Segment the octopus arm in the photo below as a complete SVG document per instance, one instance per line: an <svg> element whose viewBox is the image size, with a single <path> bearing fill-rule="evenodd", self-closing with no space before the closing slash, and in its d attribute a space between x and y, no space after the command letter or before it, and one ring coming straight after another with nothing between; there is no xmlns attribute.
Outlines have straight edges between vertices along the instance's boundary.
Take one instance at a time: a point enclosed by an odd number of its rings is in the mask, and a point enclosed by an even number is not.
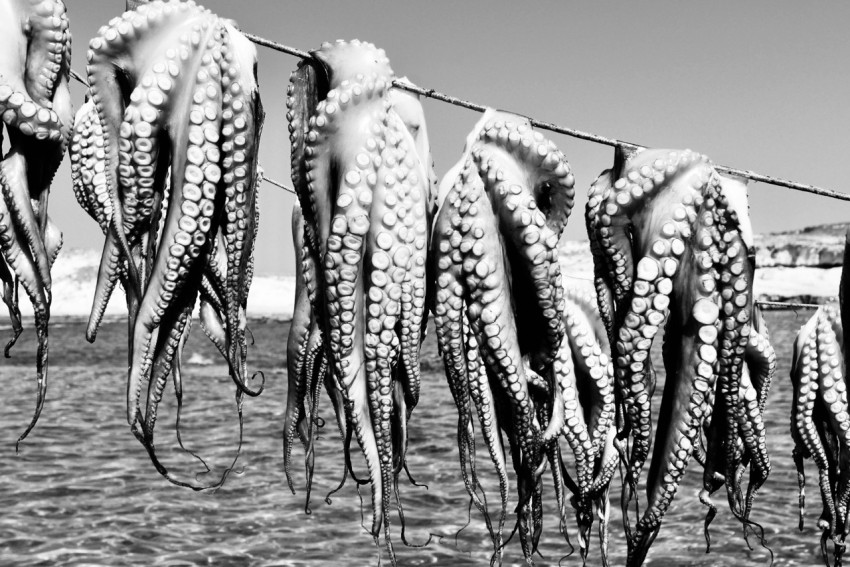
<svg viewBox="0 0 850 567"><path fill-rule="evenodd" d="M815 413L816 400L819 393L819 384L818 375L819 369L817 328L821 314L819 310L803 327L798 336L798 358L792 374L795 387L794 394L794 414L796 419L792 426L803 445L805 452L816 464L819 474L819 486L825 510L818 524L824 531L833 529L836 516L835 499L833 488L829 473L830 464L819 429L823 427L816 422Z"/></svg>
<svg viewBox="0 0 850 567"><path fill-rule="evenodd" d="M304 417L303 407L306 390L306 375L305 370L312 314L312 310L304 280L304 264L309 258L309 251L305 250L304 239L304 223L300 207L294 206L292 217L292 232L296 250L300 251L302 261L296 262L296 279L295 304L287 344L287 374L288 378L287 401L284 417L283 444L284 470L290 490L295 493L290 471L291 452L297 427Z"/></svg>
<svg viewBox="0 0 850 567"><path fill-rule="evenodd" d="M157 2L126 13L101 29L99 35L90 42L88 54L88 81L91 86L91 99L96 107L103 134L105 158L105 175L111 201L122 206L115 206L111 221L122 252L128 259L133 257L126 233L124 232L123 191L119 175L119 152L121 127L124 121L125 97L136 88L136 73L145 69L151 58L168 46L180 44L180 34L205 28L209 30L213 16L190 3ZM141 299L141 279L135 262L128 262L132 291ZM191 69L184 69L190 77L195 77ZM161 105L166 100L154 98Z"/></svg>
<svg viewBox="0 0 850 567"><path fill-rule="evenodd" d="M134 331L133 358L128 384L128 420L131 425L136 421L141 384L150 377L152 359L151 346L163 315L173 296L184 284L188 274L210 236L216 188L222 174L216 163L207 163L202 171L191 159L194 154L206 155L207 151L218 151L214 136L204 136L205 129L216 134L220 129L221 116L215 109L221 107L221 89L219 81L210 82L209 77L218 78L219 72L217 65L210 63L198 70L193 91L197 91L199 102L192 102L187 113L200 123L182 127L178 121L174 132L172 164L171 195L166 221L150 281L140 304Z"/></svg>
<svg viewBox="0 0 850 567"><path fill-rule="evenodd" d="M4 348L4 356L10 359L10 352L23 330L20 310L18 304L17 292L18 286L16 277L6 262L4 252L4 256L0 263L0 281L2 281L2 298L9 312L10 320L12 328L12 337ZM4 246L0 242L0 250L4 250ZM0 239L3 234L0 230Z"/></svg>
<svg viewBox="0 0 850 567"><path fill-rule="evenodd" d="M27 161L25 155L13 149L10 153L5 156L2 163L2 172L0 176L4 189L3 194L8 208L16 225L17 230L27 245L39 276L40 285L44 287L47 302L50 303L50 288L51 282L50 265L39 221L31 203L27 179Z"/></svg>
<svg viewBox="0 0 850 567"><path fill-rule="evenodd" d="M25 79L28 93L32 93L34 102L43 107L50 108L65 58L65 49L70 43L69 25L64 3L46 0L35 3L25 25L28 38Z"/></svg>

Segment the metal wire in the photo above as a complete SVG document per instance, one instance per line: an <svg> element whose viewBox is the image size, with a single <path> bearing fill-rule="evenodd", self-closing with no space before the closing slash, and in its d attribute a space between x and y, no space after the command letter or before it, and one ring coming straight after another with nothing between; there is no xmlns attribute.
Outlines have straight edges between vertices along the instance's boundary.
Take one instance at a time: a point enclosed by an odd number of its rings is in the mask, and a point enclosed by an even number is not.
<svg viewBox="0 0 850 567"><path fill-rule="evenodd" d="M746 178L755 181L846 201L850 201L850 194L809 184L801 183L778 177L766 175L751 171L723 165L714 165L719 172ZM636 148L642 148L647 147L641 145L558 125L550 122L541 121L530 117L529 122L535 127L588 141L613 147ZM443 93L436 90L419 87L403 81L393 80L394 87L457 106L480 112L486 111L487 106L476 103ZM244 35L256 44L303 59L311 57L308 52L251 34L243 31Z"/></svg>
<svg viewBox="0 0 850 567"><path fill-rule="evenodd" d="M763 175L747 170L741 170L720 165L715 165L716 170L761 182L843 200L850 200L850 195L812 185L797 183L780 178ZM530 118L531 125L539 128L614 147L640 148L644 146L564 127ZM402 81L394 80L393 86L407 91L462 107L481 112L486 111L487 107L439 92L433 89L425 89ZM256 44L301 58L311 57L308 52L287 46L243 31L242 33L250 40ZM758 301L757 304L765 311L808 309L818 309L820 304L765 301ZM264 175L262 180L292 194L297 194L293 188ZM88 88L88 80L71 68L70 76Z"/></svg>

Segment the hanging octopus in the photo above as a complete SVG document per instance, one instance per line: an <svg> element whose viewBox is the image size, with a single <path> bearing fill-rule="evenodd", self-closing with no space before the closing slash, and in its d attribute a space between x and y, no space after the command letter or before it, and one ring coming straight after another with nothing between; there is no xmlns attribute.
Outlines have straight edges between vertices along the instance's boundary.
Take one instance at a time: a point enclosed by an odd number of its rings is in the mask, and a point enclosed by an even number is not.
<svg viewBox="0 0 850 567"><path fill-rule="evenodd" d="M342 393L335 387L329 369L319 316L312 308L308 289L315 288L315 283L304 279L314 277L316 271L310 251L306 246L304 219L300 205L296 203L292 215L293 242L299 254L296 263L296 300L287 346L287 366L289 383L284 423L284 468L290 490L294 493L291 471L291 458L293 443L297 433L305 450L305 466L307 485L306 509L308 513L314 466L314 446L316 424L322 422L318 416L320 389L324 386L333 405L342 439L346 437L346 425ZM415 144L415 150L423 169L420 174L430 181L429 202L436 200L436 185L423 109L418 97L394 87L388 94L392 111L399 116ZM418 400L408 399L407 414L400 419L401 449L405 453L407 441L406 423ZM402 454L399 462L405 462ZM291 111L288 118L294 119Z"/></svg>
<svg viewBox="0 0 850 567"><path fill-rule="evenodd" d="M288 99L292 152L292 177L304 217L304 243L301 275L317 326L316 340L322 339L329 372L344 413L346 467L354 478L350 446L352 436L360 445L369 477L358 482L372 484L372 521L370 531L377 545L383 530L386 549L394 565L396 560L390 535L389 505L400 471L405 468L406 423L419 398L420 380L419 352L425 323L427 208L429 203L430 159L419 154L419 146L400 115L390 87L395 77L384 52L367 43L338 41L313 51L292 76ZM291 435L291 423L299 421L290 408L284 439Z"/></svg>
<svg viewBox="0 0 850 567"><path fill-rule="evenodd" d="M803 530L805 505L804 491L805 483L804 459L812 459L818 469L818 479L823 509L817 524L822 531L821 546L825 563L829 566L827 541L831 540L834 546L833 565L841 566L850 522L848 507L850 502L850 407L847 400L846 369L847 344L842 331L850 320L848 269L850 262L850 239L845 249L840 296L840 311L833 306L821 307L800 330L794 344L791 378L793 386L793 397L791 431L795 446L793 452L799 484L799 529Z"/></svg>
<svg viewBox="0 0 850 567"><path fill-rule="evenodd" d="M0 145L3 141L4 124L10 150L3 155L0 149L0 189L3 197L0 201L0 281L2 285L2 298L9 311L13 336L4 349L6 358L22 331L21 315L18 307L19 286L23 286L33 305L38 345L36 359L37 389L36 407L32 420L18 440L16 447L24 440L36 424L42 410L46 393L48 364L48 328L51 300L51 268L62 245L62 234L47 214L50 185L62 160L69 136L73 114L68 84L70 68L71 37L64 3L60 0L0 0Z"/></svg>
<svg viewBox="0 0 850 567"><path fill-rule="evenodd" d="M252 44L229 22L190 2L160 0L141 5L105 25L91 42L87 60L91 99L78 111L71 150L72 174L77 200L100 226L106 237L87 337L92 342L115 285L120 281L126 292L130 338L127 412L132 431L146 448L158 471L176 484L187 484L174 478L156 457L153 434L158 409L168 377L173 374L179 404L182 397L179 361L196 300L201 295L201 326L227 361L236 386L241 429L241 395L258 395L263 388L251 389L247 376L246 305L253 269L253 249L258 217L256 190L259 179L257 153L263 118L256 75L256 53ZM147 402L142 402L142 387L147 384Z"/></svg>
<svg viewBox="0 0 850 567"><path fill-rule="evenodd" d="M430 247L436 283L434 311L439 346L458 413L458 442L462 479L473 503L482 512L494 546L493 562L502 562L503 533L508 503L508 478L503 431L506 437L518 488L517 525L525 559L530 565L542 530L542 487L540 477L547 465L551 466L563 534L567 536L565 487L569 487L580 528L582 557L586 557L594 506L601 520L600 529L604 551L607 544L607 488L619 458L613 448L614 393L611 372L607 357L607 340L595 309L585 297L563 293L557 245L573 205L574 179L564 155L520 116L489 109L470 134L461 160L445 175L439 190L439 207ZM498 521L493 527L476 470L474 411L499 482L500 506ZM559 439L564 436L576 462L575 481L563 461Z"/></svg>
<svg viewBox="0 0 850 567"><path fill-rule="evenodd" d="M693 453L704 454L706 487L700 498L710 507L705 529L716 511L709 495L724 483L732 512L747 526L759 528L748 519L753 495L771 470L764 437L763 402L766 397L772 355L761 318L753 316L752 290L754 259L744 183L718 175L708 158L690 151L638 150L630 154L619 148L613 169L603 172L591 188L587 208L587 225L594 257L596 286L600 309L613 348L616 389L619 410L617 444L627 467L623 499L629 566L642 565ZM649 454L651 427L650 411L656 373L649 356L654 336L664 327L663 359L667 375L647 485L648 504L632 528L627 508L634 499L640 475ZM743 466L751 468L746 498L741 496L740 481ZM707 448L703 447L700 436L703 427L707 427Z"/></svg>

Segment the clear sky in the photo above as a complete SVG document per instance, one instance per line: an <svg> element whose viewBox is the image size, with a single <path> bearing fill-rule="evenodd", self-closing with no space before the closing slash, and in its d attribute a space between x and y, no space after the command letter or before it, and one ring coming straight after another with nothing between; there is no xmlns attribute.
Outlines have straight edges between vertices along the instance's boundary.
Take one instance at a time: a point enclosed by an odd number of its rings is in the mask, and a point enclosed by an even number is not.
<svg viewBox="0 0 850 567"><path fill-rule="evenodd" d="M850 192L850 182L841 172L850 159L850 2L564 2L446 1L292 2L280 0L209 0L205 5L222 16L233 18L245 30L307 51L336 38L369 40L386 50L396 74L425 87L536 118L648 146L697 149L720 163ZM289 184L289 148L285 103L286 84L297 59L258 46L261 93L267 115L259 160L269 176ZM751 214L755 232L776 231L827 222L850 221L850 204L760 184L750 184ZM294 258L289 219L294 196L265 183L261 190L261 220L256 255L259 274L294 274ZM440 176L459 158L466 135L480 115L436 101L423 102L437 171ZM613 149L549 133L574 167L578 199L566 233L570 238L585 239L583 212L589 183L612 162ZM101 248L101 232L74 202L67 158L53 186L50 212L65 234L66 247ZM75 44L73 66L83 73L87 42L107 20L123 11L124 0L66 0ZM83 102L83 88L72 86L75 107Z"/></svg>

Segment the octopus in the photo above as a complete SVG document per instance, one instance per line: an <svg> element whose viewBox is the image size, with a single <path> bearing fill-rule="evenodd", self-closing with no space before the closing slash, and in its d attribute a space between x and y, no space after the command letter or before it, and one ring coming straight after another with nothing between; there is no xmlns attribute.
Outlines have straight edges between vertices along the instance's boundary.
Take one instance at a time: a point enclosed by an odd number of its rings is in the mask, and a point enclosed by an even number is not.
<svg viewBox="0 0 850 567"><path fill-rule="evenodd" d="M622 498L629 566L642 565L693 454L704 463L704 487L699 499L709 507L705 531L717 511L710 495L725 484L730 507L735 517L764 538L759 526L748 519L754 495L770 473L770 461L766 450L763 411L775 360L764 323L754 308L752 285L755 264L744 182L719 175L707 157L694 152L647 149L629 152L618 147L614 167L602 173L591 188L585 217L593 253L599 307L613 350L618 415L616 445L626 466ZM654 338L663 327L665 338L662 351L666 378L646 487L647 505L631 526L629 507L632 500L638 510L637 485L651 445L651 405L657 374L649 355ZM742 495L741 480L747 466L750 472L746 495Z"/></svg>
<svg viewBox="0 0 850 567"><path fill-rule="evenodd" d="M377 546L383 531L384 544L392 563L396 562L390 527L390 505L400 471L406 468L407 424L420 396L420 348L426 322L426 259L431 172L423 121L417 129L405 121L408 110L419 116L418 101L406 100L391 88L395 76L384 51L366 42L338 40L312 52L291 76L287 101L292 147L292 180L298 196L303 222L296 217L295 241L302 240L296 317L288 343L290 388L284 435L284 452L288 455L296 430L310 447L315 401L320 376L331 395L344 439L345 470L360 484L371 484L372 522L369 530ZM352 464L351 439L357 440L366 464L367 476L358 480Z"/></svg>
<svg viewBox="0 0 850 567"><path fill-rule="evenodd" d="M308 289L315 284L305 279L316 274L309 248L306 248L304 218L300 205L297 201L292 211L292 236L298 255L296 262L296 300L287 346L288 391L284 423L284 469L290 490L295 493L291 472L292 450L296 434L304 447L307 494L305 510L310 513L309 503L314 471L314 442L318 427L323 421L319 416L320 390L323 385L333 405L341 438L345 441L347 428L342 395L331 378L318 314L312 309ZM429 167L423 173L430 181L432 189L429 194L430 201L436 201L436 179L433 170L424 112L418 97L395 87L389 93L392 109L401 119L414 141L421 165ZM406 434L403 429L401 433L406 445ZM416 402L408 406L412 412ZM402 425L406 428L407 414Z"/></svg>
<svg viewBox="0 0 850 567"><path fill-rule="evenodd" d="M850 260L850 246L846 246L840 293L840 310L832 305L821 307L801 328L794 343L791 377L793 388L793 401L791 417L791 432L794 443L793 457L796 466L799 485L799 529L804 529L805 495L805 477L804 460L811 459L818 468L818 482L823 508L817 523L822 532L821 546L825 563L829 566L827 542L832 541L834 565L841 566L848 529L848 505L850 498L850 411L847 398L846 373L846 345L843 329L850 319L848 291L848 264Z"/></svg>
<svg viewBox="0 0 850 567"><path fill-rule="evenodd" d="M38 345L36 357L37 394L35 412L28 426L17 441L16 450L36 425L43 407L47 388L48 358L48 329L51 300L51 269L62 245L62 234L48 214L50 186L63 157L69 138L73 115L68 83L70 70L71 38L65 6L61 0L1 0L0 8L0 146L4 130L8 139L8 151L0 154L0 254L0 281L2 285L2 298L9 311L13 336L6 345L4 353L7 358L23 329L19 307L19 288L23 287L33 306Z"/></svg>
<svg viewBox="0 0 850 567"><path fill-rule="evenodd" d="M253 250L258 221L257 188L260 178L257 153L264 115L259 96L254 46L230 22L191 2L160 0L142 4L109 22L90 43L88 53L89 99L77 113L70 150L75 194L79 203L98 224L106 237L86 337L93 343L106 306L118 282L125 289L129 326L127 419L135 436L147 450L158 471L173 483L199 487L176 479L157 458L153 441L157 412L169 376L173 377L178 404L182 403L181 353L190 329L192 312L200 295L200 327L225 358L236 387L241 430L242 395L257 396L263 387L253 388L247 375L246 307L253 271Z"/></svg>
<svg viewBox="0 0 850 567"><path fill-rule="evenodd" d="M574 177L566 159L553 143L532 129L526 117L489 109L470 133L463 156L441 181L430 249L436 283L433 308L439 348L458 413L457 439L462 481L473 503L483 515L494 547L492 562L502 562L509 492L506 447L510 454L517 485L516 524L525 561L531 564L542 530L542 473L551 466L562 533L569 539L565 528L569 488L581 535L581 554L586 559L594 506L600 519L604 562L607 542L607 488L619 460L613 446L614 397L612 369L607 356L607 337L592 300L562 288L558 243L574 202ZM499 482L500 508L495 526L490 518L475 462L476 420ZM570 474L559 441L563 437L571 451L576 471Z"/></svg>

